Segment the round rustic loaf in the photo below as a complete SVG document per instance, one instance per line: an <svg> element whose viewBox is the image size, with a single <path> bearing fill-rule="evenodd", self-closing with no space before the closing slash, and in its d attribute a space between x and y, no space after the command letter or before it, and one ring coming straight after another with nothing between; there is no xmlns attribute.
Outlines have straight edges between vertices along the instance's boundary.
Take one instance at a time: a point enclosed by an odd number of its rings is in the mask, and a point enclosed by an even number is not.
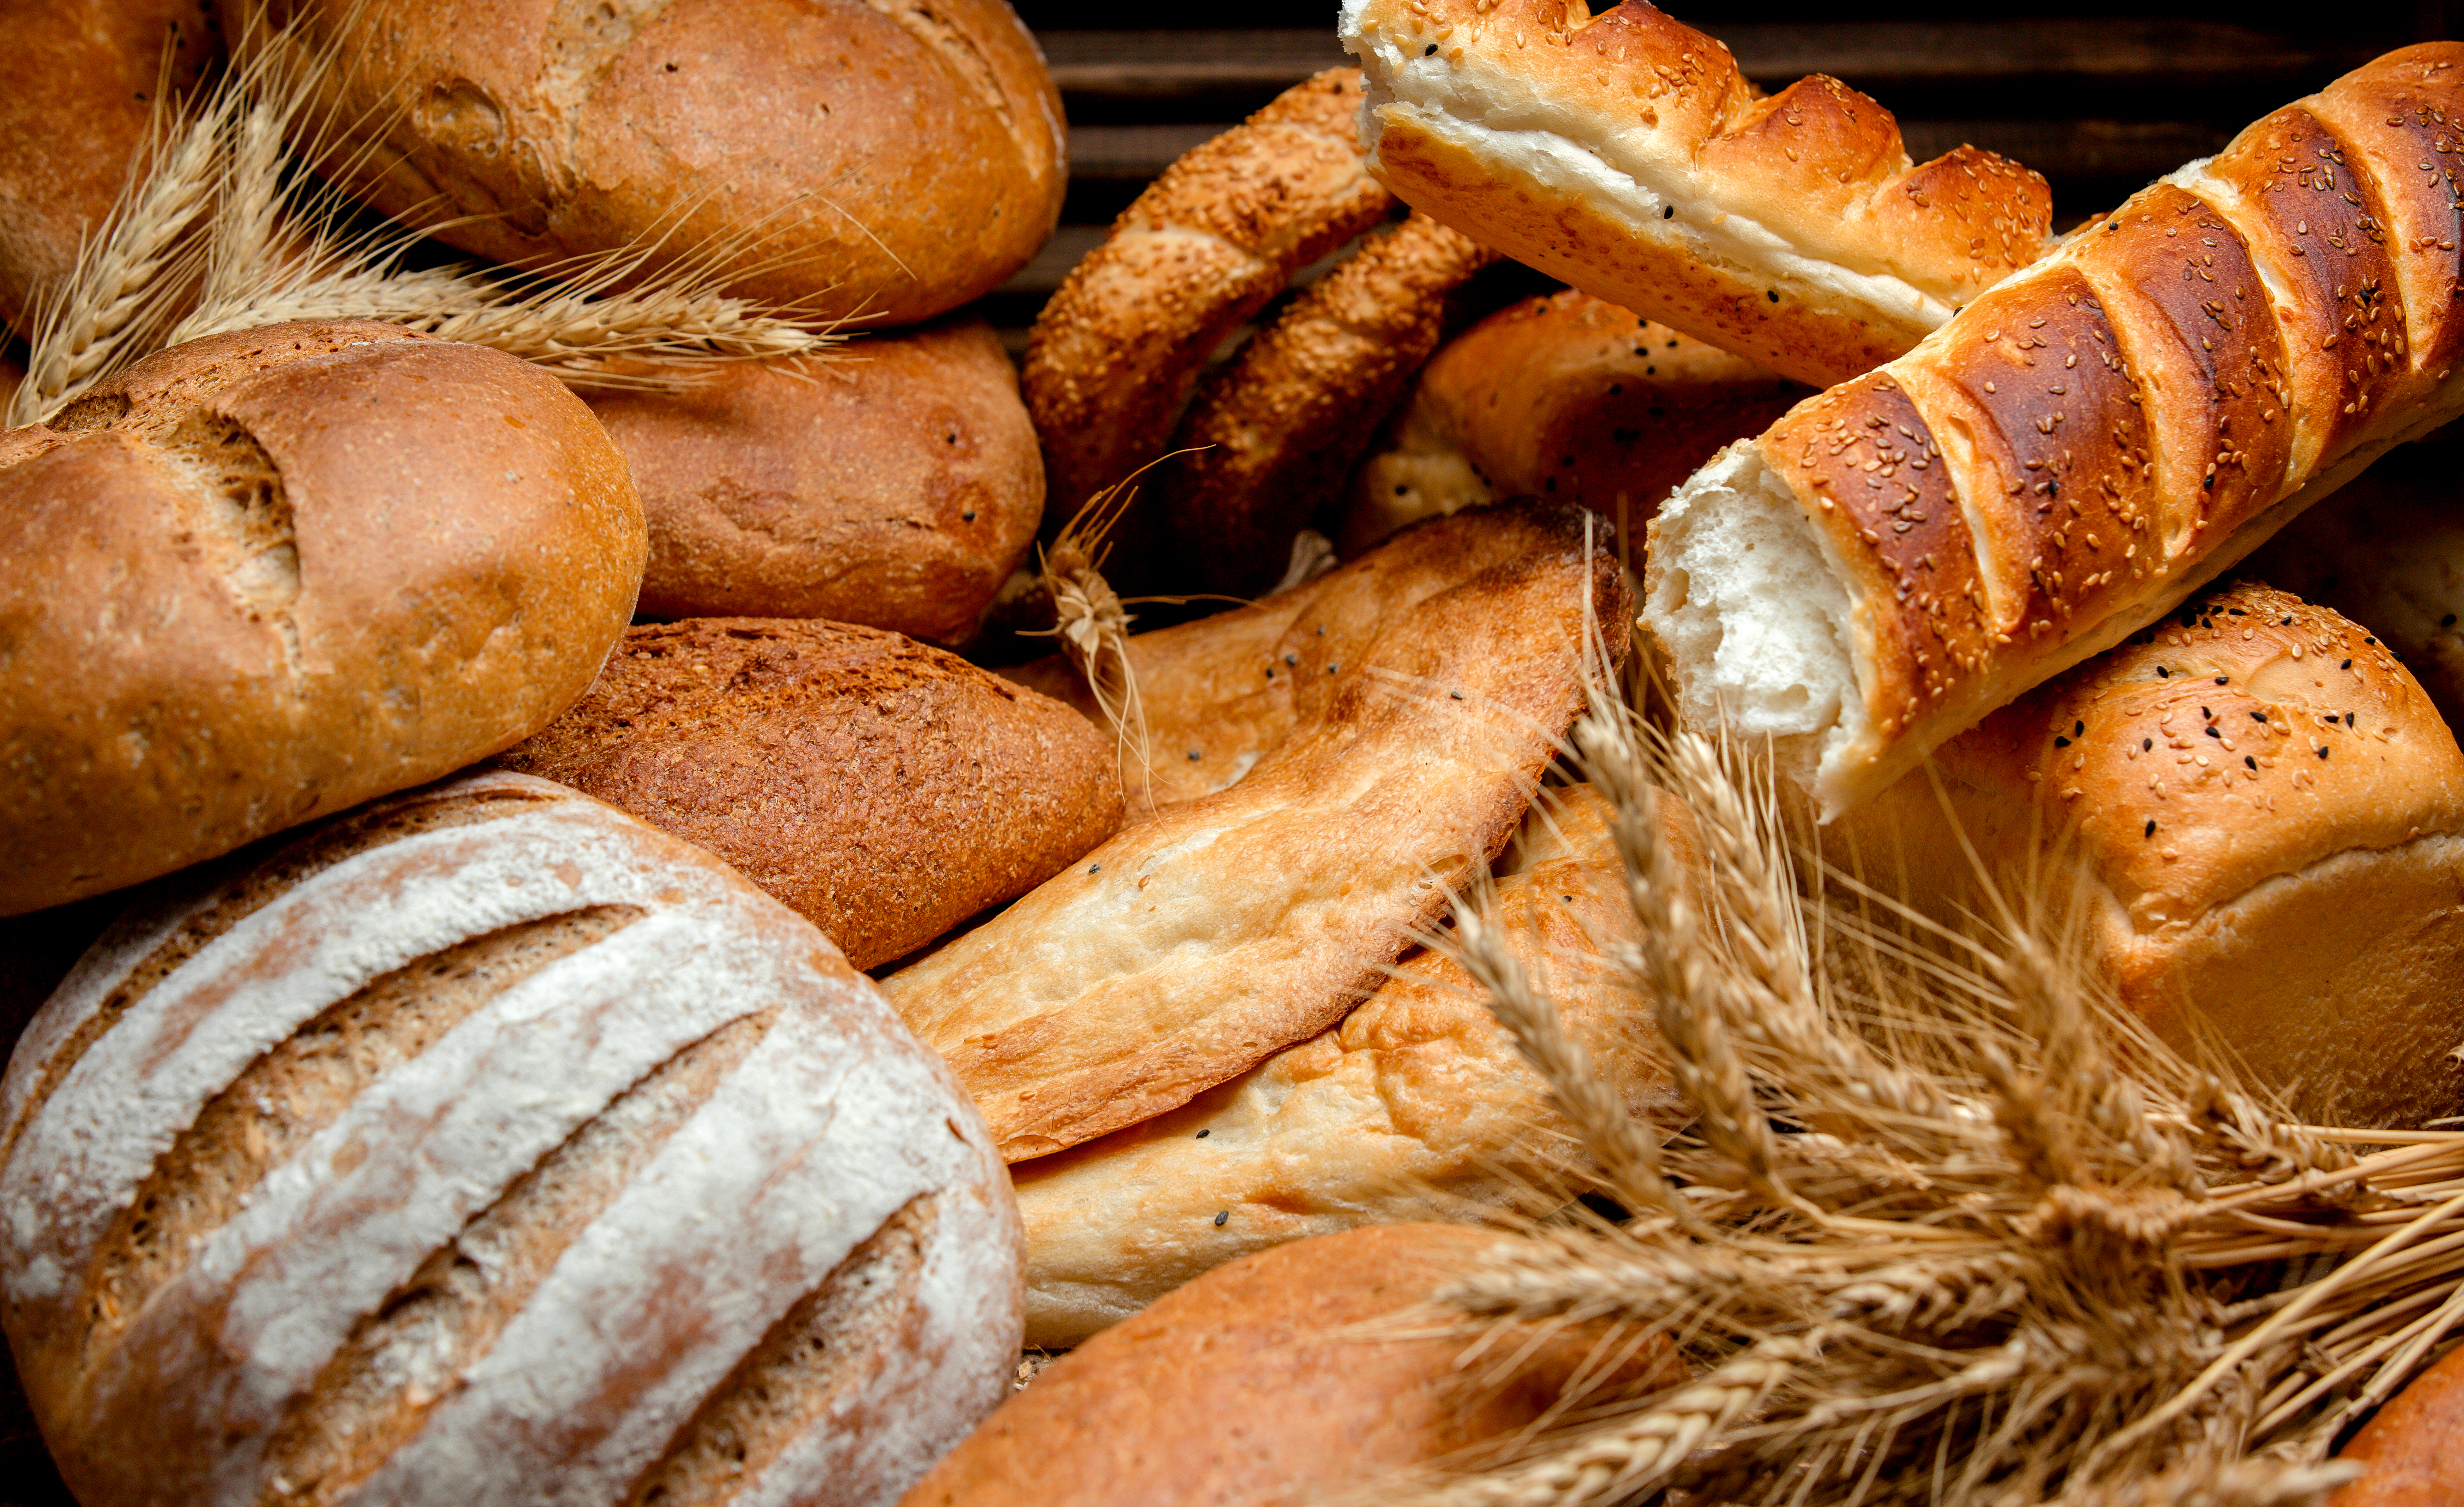
<svg viewBox="0 0 2464 1507"><path fill-rule="evenodd" d="M343 815L245 866L223 866L121 921L80 963L18 1044L0 1097L0 1319L61 1474L85 1507L141 1503L886 1502L1001 1398L1020 1337L1017 1213L979 1120L942 1069L819 933L704 853L554 784L493 771L422 788Z"/></svg>
<svg viewBox="0 0 2464 1507"><path fill-rule="evenodd" d="M650 546L639 610L653 617L735 616L817 617L883 628L943 643L969 638L995 593L1024 557L1041 519L1045 475L1015 371L989 324L972 320L864 339L827 366L726 365L681 390L605 390L588 401L625 454L643 502Z"/></svg>
<svg viewBox="0 0 2464 1507"><path fill-rule="evenodd" d="M286 324L210 338L159 353L40 424L0 434L0 915L37 909L161 875L275 831L450 772L535 733L583 691L629 617L643 565L643 522L622 457L580 401L539 370L494 350L435 341L380 322Z"/></svg>
<svg viewBox="0 0 2464 1507"><path fill-rule="evenodd" d="M341 57L303 122L325 133L328 162L384 212L435 227L438 239L501 261L534 263L624 248L646 251L645 274L726 257L729 290L832 318L906 324L956 307L1000 285L1042 246L1055 226L1067 179L1060 99L1032 37L1002 0L873 4L861 0L679 0L675 4L565 5L544 0L275 0L269 18Z"/></svg>
<svg viewBox="0 0 2464 1507"><path fill-rule="evenodd" d="M2331 1497L2331 1507L2444 1507L2464 1497L2464 1454L2457 1448L2464 1438L2464 1351L2451 1351L2445 1359L2416 1377L2373 1415L2337 1453L2337 1458L2363 1464L2365 1474Z"/></svg>
<svg viewBox="0 0 2464 1507"><path fill-rule="evenodd" d="M877 629L793 619L699 619L631 629L595 685L564 717L500 758L506 766L570 785L723 856L763 889L824 929L859 968L897 959L981 910L1027 892L1114 833L1124 804L1114 742L1071 709L944 653Z"/></svg>
<svg viewBox="0 0 2464 1507"><path fill-rule="evenodd" d="M7 8L7 46L0 49L0 323L23 329L36 299L70 275L82 242L96 233L142 151L161 92L189 90L219 50L205 0L33 0Z"/></svg>

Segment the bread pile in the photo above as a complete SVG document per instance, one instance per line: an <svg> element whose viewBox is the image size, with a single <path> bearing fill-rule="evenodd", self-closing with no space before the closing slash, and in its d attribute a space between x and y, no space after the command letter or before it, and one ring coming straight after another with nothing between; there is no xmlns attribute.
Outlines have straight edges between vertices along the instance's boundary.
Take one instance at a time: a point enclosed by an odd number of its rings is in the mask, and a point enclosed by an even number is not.
<svg viewBox="0 0 2464 1507"><path fill-rule="evenodd" d="M1340 33L1360 64L1309 78L1157 179L1049 300L1017 368L971 305L1044 245L1065 188L1060 100L1032 37L999 0L574 6L296 0L220 11L120 0L98 27L29 23L1 92L0 313L31 337L18 426L0 436L0 895L31 1014L0 1083L0 1323L61 1475L85 1502L437 1500L1295 1500L1529 1437L1597 1396L1682 1380L1665 1337L1554 1310L1472 1380L1412 1305L1495 1242L1478 1224L1620 1219L1572 1195L1615 1163L1491 1011L1464 939L1540 980L1616 1130L1644 1151L1686 1128L1691 1058L1660 1036L1639 913L1693 906L1720 811L1584 785L1573 749L1664 668L1683 728L1766 747L1823 857L1948 933L2019 900L2061 923L2149 1031L2354 1127L2464 1113L2464 753L2440 713L2464 707L2438 452L2378 459L2454 413L2464 45L2406 48L2278 112L2057 245L2043 179L1971 147L1916 166L1881 106L1821 77L1762 98L1717 42L1642 4L1346 0ZM200 307L233 277L220 228L145 249L130 228L197 139L483 260L363 272L397 290L528 277L538 319L666 319L701 345L532 359L334 308L173 342L168 316L105 330L104 274ZM268 288L330 254L294 196L266 231ZM187 105L123 99L153 77L238 103L207 139ZM807 354L753 360L710 322L772 321ZM1488 269L1507 256L1573 285L1507 304ZM1002 1405L1022 1344L1079 1351ZM1193 607L1145 633L1111 578ZM2257 545L2372 463L2354 505ZM76 131L57 100L111 97Z"/></svg>

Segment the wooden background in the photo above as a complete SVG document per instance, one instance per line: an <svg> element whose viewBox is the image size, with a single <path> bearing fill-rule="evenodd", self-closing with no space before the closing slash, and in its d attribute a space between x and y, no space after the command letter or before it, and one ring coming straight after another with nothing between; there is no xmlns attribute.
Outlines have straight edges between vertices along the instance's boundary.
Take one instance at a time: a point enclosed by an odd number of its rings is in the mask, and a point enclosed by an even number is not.
<svg viewBox="0 0 2464 1507"><path fill-rule="evenodd" d="M1830 74L1874 97L1897 115L1912 154L1922 161L1966 141L2001 152L2043 172L2052 184L2059 227L2100 212L2183 161L2215 151L2240 125L2391 47L2455 34L2458 0L2357 7L2332 22L2279 23L2255 6L2220 19L2217 6L2097 3L1981 12L1976 5L1883 3L1843 20L1839 5L1765 4L1746 12L1674 5L1671 13L1724 39L1757 84L1775 90L1813 71ZM1224 128L1311 72L1346 61L1333 34L1333 0L1270 0L1231 11L1027 0L1017 8L1044 44L1070 122L1071 179L1061 228L1048 248L984 304L1016 351L1045 299L1146 183L1182 151ZM0 1507L65 1507L70 1502L41 1449L9 1370L0 1368Z"/></svg>

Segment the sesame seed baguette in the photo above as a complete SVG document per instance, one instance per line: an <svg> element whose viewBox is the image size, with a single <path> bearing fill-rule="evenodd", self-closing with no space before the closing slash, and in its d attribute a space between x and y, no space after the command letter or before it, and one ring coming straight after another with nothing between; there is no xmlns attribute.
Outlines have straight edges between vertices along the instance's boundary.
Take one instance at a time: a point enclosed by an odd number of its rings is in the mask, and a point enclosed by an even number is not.
<svg viewBox="0 0 2464 1507"><path fill-rule="evenodd" d="M1725 45L1636 0L1593 16L1583 0L1345 0L1339 28L1368 84L1359 124L1373 174L1407 203L1572 285L1817 387L1848 378L1903 353L1999 278L2038 256L2047 243L2052 201L2040 175L1969 145L1922 166L1911 164L1891 113L1834 79L1815 75L1768 99L1744 78Z"/></svg>
<svg viewBox="0 0 2464 1507"><path fill-rule="evenodd" d="M2454 353L2464 343L2458 143L2447 122L2464 112L2464 44L2441 41L2395 51L2244 130L2221 154L2169 175L1987 295L1909 355L1802 403L1758 438L1730 448L1683 486L1651 525L1644 621L1669 656L1683 716L1770 740L1830 818L1880 791L1993 708L2159 618L2387 450L2464 410Z"/></svg>

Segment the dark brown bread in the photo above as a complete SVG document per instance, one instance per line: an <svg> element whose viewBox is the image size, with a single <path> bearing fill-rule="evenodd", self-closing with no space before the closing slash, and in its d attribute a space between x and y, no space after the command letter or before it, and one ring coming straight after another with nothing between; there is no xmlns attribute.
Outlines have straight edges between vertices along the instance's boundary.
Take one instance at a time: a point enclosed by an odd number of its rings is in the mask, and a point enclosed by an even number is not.
<svg viewBox="0 0 2464 1507"><path fill-rule="evenodd" d="M1545 1418L1573 1383L1639 1387L1675 1384L1684 1375L1664 1338L1639 1343L1613 1376L1582 1375L1597 1358L1600 1330L1577 1324L1532 1334L1488 1352L1517 1357L1502 1380L1497 1365L1458 1366L1469 1341L1443 1333L1379 1333L1505 1237L1459 1226L1383 1225L1291 1243L1226 1264L1054 1362L906 1495L901 1507L1002 1507L1046 1501L1089 1507L1284 1507L1507 1438Z"/></svg>
<svg viewBox="0 0 2464 1507"><path fill-rule="evenodd" d="M627 458L649 522L649 557L639 611L652 617L735 616L819 617L886 629L946 644L970 637L987 603L1024 556L1041 518L1045 476L1014 370L989 324L971 320L857 341L843 361L814 366L729 365L682 390L607 390L589 401Z"/></svg>
<svg viewBox="0 0 2464 1507"><path fill-rule="evenodd" d="M632 629L589 693L563 717L498 763L575 787L728 859L766 891L819 925L861 969L905 955L983 908L1022 895L1114 832L1123 801L1113 744L1072 710L945 654L887 632L822 621L702 619Z"/></svg>
<svg viewBox="0 0 2464 1507"><path fill-rule="evenodd" d="M2420 1375L2385 1405L2338 1452L2337 1458L2364 1464L2365 1474L2332 1496L2330 1507L2451 1507L2464 1496L2464 1350L2457 1350Z"/></svg>
<svg viewBox="0 0 2464 1507"><path fill-rule="evenodd" d="M536 368L494 351L431 340L379 322L284 324L200 341L152 356L44 424L0 432L0 914L38 909L163 874L313 817L440 776L528 737L582 694L629 616L643 560L642 518L621 456L579 400Z"/></svg>
<svg viewBox="0 0 2464 1507"><path fill-rule="evenodd" d="M297 19L310 45L335 47L345 62L309 118L341 124L332 159L382 211L438 226L439 239L502 261L537 261L630 247L654 247L646 267L733 253L732 290L829 316L900 325L932 317L990 291L1024 263L1052 233L1066 184L1061 101L1031 35L1001 0L681 0L666 5L572 5L534 0L277 0L272 20Z"/></svg>
<svg viewBox="0 0 2464 1507"><path fill-rule="evenodd" d="M204 0L21 0L7 7L5 45L0 45L0 323L22 328L36 298L67 277L81 243L99 229L143 145L159 94L189 89L219 49Z"/></svg>

